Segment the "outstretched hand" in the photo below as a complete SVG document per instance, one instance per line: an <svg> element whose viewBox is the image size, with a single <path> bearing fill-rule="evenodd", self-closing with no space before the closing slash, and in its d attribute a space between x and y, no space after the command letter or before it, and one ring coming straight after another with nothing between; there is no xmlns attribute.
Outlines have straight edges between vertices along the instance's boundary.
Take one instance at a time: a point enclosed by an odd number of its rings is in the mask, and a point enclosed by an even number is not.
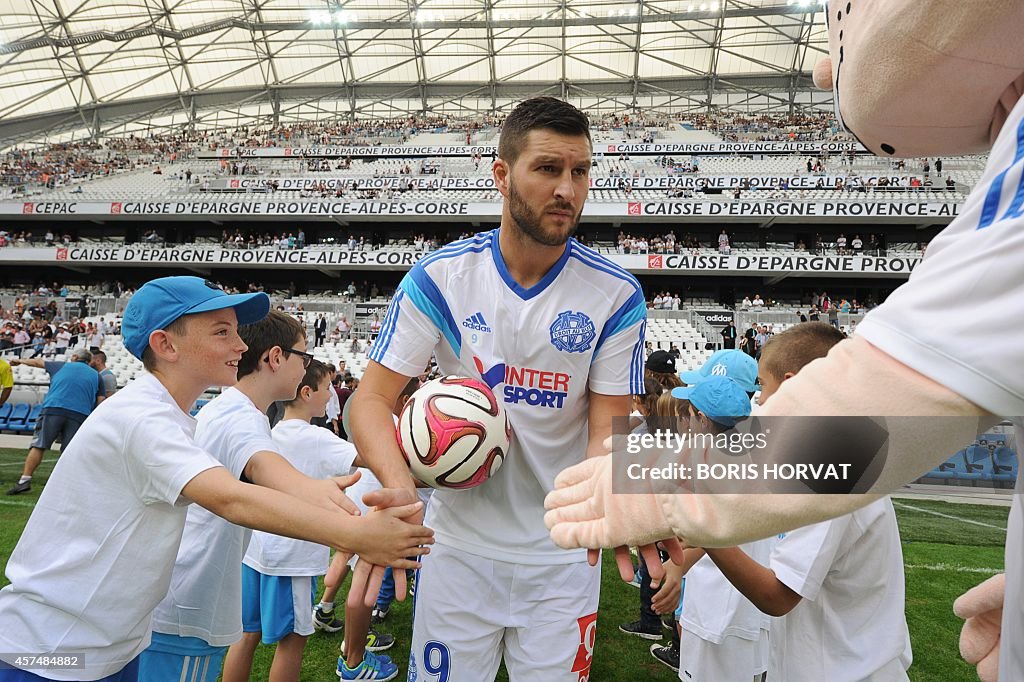
<svg viewBox="0 0 1024 682"><path fill-rule="evenodd" d="M354 607L361 603L367 606L374 606L384 577L385 565L375 564L360 556L355 569L347 600L348 604ZM418 497L413 489L403 488L382 488L366 493L362 499L368 508L379 510L389 509L397 507L407 508L418 503ZM404 570L393 570L396 599L403 602L407 594L406 574ZM412 524L422 524L423 510L421 505L414 512L402 517L403 521ZM404 565L390 564L398 568L419 568L419 563L411 561ZM418 548L424 550L413 552L409 556L429 553L428 548ZM429 543L433 544L432 531Z"/></svg>
<svg viewBox="0 0 1024 682"><path fill-rule="evenodd" d="M1005 574L997 574L963 594L954 602L953 609L955 614L965 620L960 637L960 652L965 661L977 667L977 673L981 682L995 682L998 678L998 667L1001 633L1001 623L1005 591Z"/></svg>
<svg viewBox="0 0 1024 682"><path fill-rule="evenodd" d="M637 544L651 572L652 582L656 587L664 576L661 560L653 543L660 540L673 561L678 564L683 562L682 548L665 519L654 494L613 494L612 489L612 456L600 456L590 458L561 472L555 481L555 489L545 498L545 522L555 543L564 548L588 547L588 559L592 566L597 563L599 547L615 547L616 562L621 576L627 582L633 580L634 572L628 546Z"/></svg>

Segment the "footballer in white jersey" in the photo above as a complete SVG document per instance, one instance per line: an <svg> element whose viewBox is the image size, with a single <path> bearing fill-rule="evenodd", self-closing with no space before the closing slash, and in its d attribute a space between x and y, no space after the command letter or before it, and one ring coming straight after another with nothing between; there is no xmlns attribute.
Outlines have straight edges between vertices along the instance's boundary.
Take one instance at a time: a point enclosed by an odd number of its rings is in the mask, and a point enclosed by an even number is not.
<svg viewBox="0 0 1024 682"><path fill-rule="evenodd" d="M599 569L586 564L586 552L561 550L552 543L543 522L543 500L561 469L603 451L602 442L611 432L611 417L628 415L631 394L641 391L646 307L643 292L632 275L571 238L587 197L591 156L588 122L581 112L558 99L538 98L522 103L506 122L494 168L495 183L505 197L501 227L450 245L422 259L401 281L369 356L371 361L352 406L355 441L385 486L398 486L409 474L396 445L373 437L389 424L394 394L434 356L442 373L482 378L503 402L514 433L509 454L497 475L476 489L435 491L425 523L435 530L438 545L423 565L418 584L409 680L421 673L453 679L491 679L503 657L512 679L583 680L589 676L599 588Z"/></svg>

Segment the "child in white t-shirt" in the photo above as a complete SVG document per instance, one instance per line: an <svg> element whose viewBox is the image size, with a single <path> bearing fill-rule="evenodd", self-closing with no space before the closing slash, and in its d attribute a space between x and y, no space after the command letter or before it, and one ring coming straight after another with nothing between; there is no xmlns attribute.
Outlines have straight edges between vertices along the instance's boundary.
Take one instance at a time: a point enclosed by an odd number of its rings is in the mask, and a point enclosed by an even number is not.
<svg viewBox="0 0 1024 682"><path fill-rule="evenodd" d="M139 655L149 643L153 610L167 592L189 503L195 502L237 524L306 538L339 548L373 553L402 568L417 565L403 558L424 553L419 547L432 541L431 532L400 520L420 506L361 518L321 508L284 493L243 483L193 442L195 423L187 411L206 387L235 383L238 360L246 347L237 334L237 326L261 320L269 311L269 299L263 294L230 296L199 277L168 277L149 282L133 296L125 311L122 334L126 348L150 371L95 409L55 468L6 567L11 584L0 590L0 651L80 656L80 667L30 672L31 668L0 671L0 680L99 680L133 682L139 678ZM0 659L13 667L15 656L0 653Z"/></svg>
<svg viewBox="0 0 1024 682"><path fill-rule="evenodd" d="M261 532L254 532L243 561L242 574L242 613L244 634L242 640L229 649L224 675L225 680L249 678L253 652L261 641L265 644L277 644L271 669L272 678L298 680L306 638L313 633L312 603L317 577L326 573L329 560L329 547ZM331 382L332 368L314 359L307 369L294 399L286 403L284 417L271 432L281 455L300 471L313 479L347 474L360 463L354 446L327 430L310 424L311 419L324 415L333 388Z"/></svg>
<svg viewBox="0 0 1024 682"><path fill-rule="evenodd" d="M378 607L372 609L360 600L348 599L345 608L345 620L347 626L336 671L341 680L361 679L376 680L390 680L397 674L397 666L381 665L373 667L373 654L390 649L395 644L395 638L390 634L379 632L371 626L373 613ZM327 624L331 622L336 594L348 571L354 568L359 557L355 555L348 557L338 554L331 572L335 578L329 580L321 601L314 610L314 616L322 629L333 631ZM362 497L383 487L372 471L364 465L360 469L361 477L349 491L354 502L365 512L367 508ZM405 404L419 386L418 378L411 378L402 390L393 408L395 423ZM378 595L378 604L387 607L378 620L384 620L391 601L382 602L380 595L385 589L384 583L390 582L390 594L396 594L394 574L388 570L383 577L382 587ZM351 397L345 404L342 416L343 427L349 432ZM432 489L417 488L420 499L426 506ZM390 661L388 657L379 655L375 658Z"/></svg>
<svg viewBox="0 0 1024 682"><path fill-rule="evenodd" d="M734 587L708 557L704 555L686 573L686 586L680 618L679 671L680 679L696 682L750 682L765 672L768 658L768 618ZM711 373L697 384L672 390L672 397L688 401L687 411L692 429L702 432L719 432L733 426L737 420L750 414L751 407L747 392L732 378ZM742 546L745 553L767 560L773 540L762 540Z"/></svg>
<svg viewBox="0 0 1024 682"><path fill-rule="evenodd" d="M312 357L305 352L307 342L303 326L287 314L273 310L263 320L240 328L239 333L247 347L238 364L238 381L202 409L197 416L196 441L239 479L278 490L333 510L341 503L354 513L355 507L339 490L352 481L316 480L304 475L279 454L279 445L273 440L266 412L272 403L294 399L299 384ZM140 674L148 682L178 682L183 674L200 682L215 682L228 647L242 636L242 581L237 567L241 564L251 534L248 529L231 523L198 506L189 510L168 593L154 613L152 643L140 659ZM205 676L195 674L197 664Z"/></svg>
<svg viewBox="0 0 1024 682"><path fill-rule="evenodd" d="M707 550L709 556L739 590L764 613L778 617L772 625L769 678L794 682L896 682L909 679L906 672L912 659L909 635L905 619L904 567L899 532L891 501L885 497L842 517L796 529L782 536L767 560L743 554L738 548ZM759 368L762 390L760 400L763 405L781 385L813 360L824 356L844 335L825 323L807 323L778 334L765 346Z"/></svg>

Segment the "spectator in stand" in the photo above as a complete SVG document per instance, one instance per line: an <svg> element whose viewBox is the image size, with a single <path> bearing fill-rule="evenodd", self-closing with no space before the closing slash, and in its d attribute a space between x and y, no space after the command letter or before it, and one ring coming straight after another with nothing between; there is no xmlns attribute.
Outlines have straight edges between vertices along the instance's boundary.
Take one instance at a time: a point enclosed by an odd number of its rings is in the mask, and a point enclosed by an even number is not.
<svg viewBox="0 0 1024 682"><path fill-rule="evenodd" d="M854 255L858 255L862 252L863 246L863 242L858 234L856 234L851 242L851 245Z"/></svg>
<svg viewBox="0 0 1024 682"><path fill-rule="evenodd" d="M797 315L800 323L806 323L808 320L807 316L803 313L801 311L797 311Z"/></svg>
<svg viewBox="0 0 1024 682"><path fill-rule="evenodd" d="M718 248L720 253L724 255L729 255L731 252L730 239L725 229L723 229L718 237Z"/></svg>
<svg viewBox="0 0 1024 682"><path fill-rule="evenodd" d="M91 333L87 337L87 346L91 352L95 352L101 350L105 337L104 333L97 327L94 327Z"/></svg>
<svg viewBox="0 0 1024 682"><path fill-rule="evenodd" d="M337 376L337 381L333 383L333 389L336 393L339 407L339 415L343 413L345 405L353 392L353 388L351 386L354 378L343 369L339 369ZM343 419L337 419L337 431L339 436L350 441L350 435L345 431ZM340 368L344 366L344 361L338 364Z"/></svg>
<svg viewBox="0 0 1024 682"><path fill-rule="evenodd" d="M61 324L54 338L56 353L61 355L66 353L68 347L71 341L72 336L68 329L68 324Z"/></svg>
<svg viewBox="0 0 1024 682"><path fill-rule="evenodd" d="M755 359L759 359L761 355L761 352L771 335L768 330L767 326L763 325L757 328L757 333L755 334L756 348Z"/></svg>
<svg viewBox="0 0 1024 682"><path fill-rule="evenodd" d="M840 255L845 255L847 247L847 239L844 233L840 233L837 239L836 243L837 253Z"/></svg>
<svg viewBox="0 0 1024 682"><path fill-rule="evenodd" d="M351 326L345 315L342 315L335 326L338 333L339 341L347 340L351 330Z"/></svg>
<svg viewBox="0 0 1024 682"><path fill-rule="evenodd" d="M18 323L16 326L16 330L13 339L14 346L27 346L31 341L31 336L22 323Z"/></svg>
<svg viewBox="0 0 1024 682"><path fill-rule="evenodd" d="M754 297L754 298L751 302L751 307L756 309L760 309L764 307L765 303L758 292Z"/></svg>
<svg viewBox="0 0 1024 682"><path fill-rule="evenodd" d="M828 320L831 325L837 329L839 328L839 310L837 306L830 306L827 311L828 315Z"/></svg>
<svg viewBox="0 0 1024 682"><path fill-rule="evenodd" d="M317 317L314 322L314 348L325 345L327 324L324 313L318 313Z"/></svg>
<svg viewBox="0 0 1024 682"><path fill-rule="evenodd" d="M735 349L737 334L737 330L735 326L734 321L730 319L730 320L720 333L723 338L723 349Z"/></svg>

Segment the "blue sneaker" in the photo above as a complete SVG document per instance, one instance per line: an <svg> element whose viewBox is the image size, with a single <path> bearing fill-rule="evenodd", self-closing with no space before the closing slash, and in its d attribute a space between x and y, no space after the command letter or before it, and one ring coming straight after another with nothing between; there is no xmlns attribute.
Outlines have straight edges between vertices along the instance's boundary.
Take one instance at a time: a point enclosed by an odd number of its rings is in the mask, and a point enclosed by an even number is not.
<svg viewBox="0 0 1024 682"><path fill-rule="evenodd" d="M363 659L355 669L349 669L343 657L339 658L336 673L341 680L362 680L376 682L387 682L394 679L398 674L398 666L388 657L384 655L378 655L366 650Z"/></svg>

